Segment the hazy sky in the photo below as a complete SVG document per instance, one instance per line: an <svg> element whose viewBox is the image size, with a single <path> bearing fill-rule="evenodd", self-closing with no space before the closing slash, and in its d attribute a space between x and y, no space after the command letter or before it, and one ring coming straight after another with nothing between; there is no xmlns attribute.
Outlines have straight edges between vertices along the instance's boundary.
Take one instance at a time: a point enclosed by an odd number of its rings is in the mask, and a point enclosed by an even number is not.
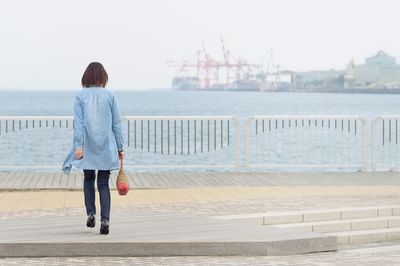
<svg viewBox="0 0 400 266"><path fill-rule="evenodd" d="M328 69L332 68L341 69L352 57L359 63L381 49L400 59L400 35L397 28L400 23L400 1L396 0L201 0L108 0L0 0L0 89L76 89L80 87L80 78L87 64L92 61L100 61L105 65L110 77L110 86L114 89L140 89L169 87L175 69L167 67L166 60L180 61L193 58L203 39L210 53L221 58L220 36L224 39L227 47L236 55L258 63L271 47L274 51L274 61L287 69L296 70Z"/></svg>

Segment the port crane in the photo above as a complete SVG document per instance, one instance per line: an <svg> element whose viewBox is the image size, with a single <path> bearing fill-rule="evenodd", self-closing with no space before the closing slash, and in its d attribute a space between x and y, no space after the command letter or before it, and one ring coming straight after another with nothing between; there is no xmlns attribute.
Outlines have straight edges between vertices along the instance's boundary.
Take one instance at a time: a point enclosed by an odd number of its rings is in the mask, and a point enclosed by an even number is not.
<svg viewBox="0 0 400 266"><path fill-rule="evenodd" d="M199 82L199 88L208 89L214 88L219 89L226 87L232 86L232 81L239 82L244 80L246 71L250 72L252 68L259 68L260 64L251 64L240 58L236 58L226 47L222 38L220 39L222 50L223 60L216 60L207 51L204 41L201 44L201 48L196 51L196 63L189 63L188 61L184 61L178 64L172 61L167 61L169 66L177 68L177 73L187 73L191 69L196 69L196 78ZM225 71L225 82L221 81L220 76L220 71Z"/></svg>

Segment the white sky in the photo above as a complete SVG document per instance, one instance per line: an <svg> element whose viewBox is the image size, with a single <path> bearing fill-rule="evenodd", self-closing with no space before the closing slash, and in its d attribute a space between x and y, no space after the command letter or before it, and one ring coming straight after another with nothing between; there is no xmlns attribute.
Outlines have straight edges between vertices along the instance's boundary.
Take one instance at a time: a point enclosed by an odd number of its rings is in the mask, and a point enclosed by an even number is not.
<svg viewBox="0 0 400 266"><path fill-rule="evenodd" d="M341 69L352 57L359 63L381 49L400 59L400 36L398 29L400 22L400 1L395 0L189 0L14 0L0 0L0 89L76 89L80 87L80 78L87 64L92 61L101 61L109 73L110 79L109 88L118 89L169 88L174 71L165 64L167 60L179 61L192 58L203 40L210 53L217 57L222 57L219 37L223 37L226 46L235 54L255 63L259 62L269 49L274 49L274 61L287 69L296 70L328 69L332 68Z"/></svg>

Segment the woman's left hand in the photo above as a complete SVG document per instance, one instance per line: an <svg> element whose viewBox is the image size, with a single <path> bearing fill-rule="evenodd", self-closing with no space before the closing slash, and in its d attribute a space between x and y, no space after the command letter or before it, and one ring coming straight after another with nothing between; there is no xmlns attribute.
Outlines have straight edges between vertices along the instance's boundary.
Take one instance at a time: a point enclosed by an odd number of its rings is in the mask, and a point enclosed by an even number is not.
<svg viewBox="0 0 400 266"><path fill-rule="evenodd" d="M118 152L119 158L119 160L124 160L125 156L125 155L124 151L120 151Z"/></svg>

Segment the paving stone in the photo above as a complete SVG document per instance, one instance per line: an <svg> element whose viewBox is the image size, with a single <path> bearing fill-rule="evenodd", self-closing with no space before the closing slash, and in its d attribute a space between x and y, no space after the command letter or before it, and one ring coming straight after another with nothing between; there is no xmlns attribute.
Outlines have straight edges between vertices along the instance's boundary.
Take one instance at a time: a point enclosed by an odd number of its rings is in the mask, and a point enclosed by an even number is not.
<svg viewBox="0 0 400 266"><path fill-rule="evenodd" d="M336 220L340 220L341 218L341 213L338 211L335 211L333 212L312 213L304 214L304 222L321 221Z"/></svg>
<svg viewBox="0 0 400 266"><path fill-rule="evenodd" d="M364 243L377 242L386 241L387 239L387 234L384 232L375 233L369 232L368 234L360 235L349 235L349 244L359 244Z"/></svg>
<svg viewBox="0 0 400 266"><path fill-rule="evenodd" d="M378 209L375 209L371 210L356 210L346 211L342 211L342 219L349 219L362 218L377 217L378 215Z"/></svg>
<svg viewBox="0 0 400 266"><path fill-rule="evenodd" d="M336 235L337 237L337 241L338 245L346 245L350 244L349 237L348 235Z"/></svg>
<svg viewBox="0 0 400 266"><path fill-rule="evenodd" d="M384 228L388 227L388 220L377 220L373 221L369 220L370 221L354 221L351 225L351 230L364 230L371 229Z"/></svg>
<svg viewBox="0 0 400 266"><path fill-rule="evenodd" d="M304 220L304 218L302 214L298 214L296 215L285 215L279 216L281 215L271 216L264 216L263 223L265 225L270 225L286 223L294 223L303 222Z"/></svg>
<svg viewBox="0 0 400 266"><path fill-rule="evenodd" d="M333 223L331 224L325 224L327 225L322 224L318 224L313 226L313 232L323 233L332 232L336 232L349 231L351 228L350 223Z"/></svg>
<svg viewBox="0 0 400 266"><path fill-rule="evenodd" d="M378 216L392 216L393 214L393 208L379 208L378 211Z"/></svg>
<svg viewBox="0 0 400 266"><path fill-rule="evenodd" d="M400 216L400 207L396 207L398 208L393 208L393 215L395 215Z"/></svg>
<svg viewBox="0 0 400 266"><path fill-rule="evenodd" d="M400 219L395 219L397 220L389 220L388 223L388 227L400 227Z"/></svg>

